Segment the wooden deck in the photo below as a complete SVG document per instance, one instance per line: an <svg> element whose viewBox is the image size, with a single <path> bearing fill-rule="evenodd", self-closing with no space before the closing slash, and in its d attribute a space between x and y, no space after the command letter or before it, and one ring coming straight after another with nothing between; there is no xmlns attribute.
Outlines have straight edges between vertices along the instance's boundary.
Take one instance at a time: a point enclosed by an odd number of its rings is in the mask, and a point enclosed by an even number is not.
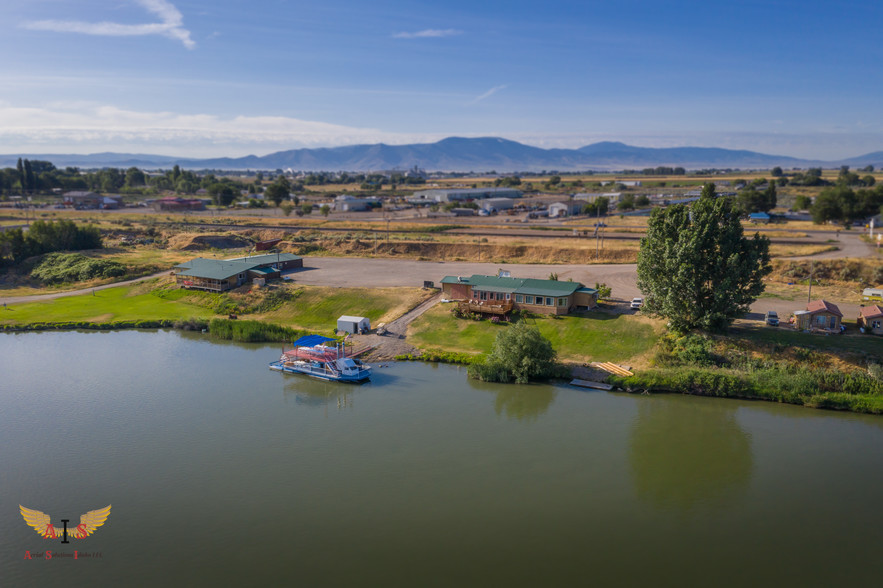
<svg viewBox="0 0 883 588"><path fill-rule="evenodd" d="M469 312L485 314L501 315L505 315L511 312L514 306L511 301L501 302L485 302L461 301L458 305L460 312Z"/></svg>

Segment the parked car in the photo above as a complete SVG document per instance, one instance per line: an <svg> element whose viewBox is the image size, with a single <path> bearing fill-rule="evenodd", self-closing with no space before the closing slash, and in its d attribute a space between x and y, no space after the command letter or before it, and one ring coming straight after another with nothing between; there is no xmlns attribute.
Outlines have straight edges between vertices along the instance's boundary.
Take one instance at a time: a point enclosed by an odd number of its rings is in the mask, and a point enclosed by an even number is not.
<svg viewBox="0 0 883 588"><path fill-rule="evenodd" d="M636 297L631 301L630 306L631 309L639 309L642 307L643 303L643 299L639 297Z"/></svg>
<svg viewBox="0 0 883 588"><path fill-rule="evenodd" d="M592 226L603 228L607 227L606 223L601 222L597 222Z"/></svg>
<svg viewBox="0 0 883 588"><path fill-rule="evenodd" d="M779 318L776 311L768 311L765 316L765 323L770 326L779 326Z"/></svg>

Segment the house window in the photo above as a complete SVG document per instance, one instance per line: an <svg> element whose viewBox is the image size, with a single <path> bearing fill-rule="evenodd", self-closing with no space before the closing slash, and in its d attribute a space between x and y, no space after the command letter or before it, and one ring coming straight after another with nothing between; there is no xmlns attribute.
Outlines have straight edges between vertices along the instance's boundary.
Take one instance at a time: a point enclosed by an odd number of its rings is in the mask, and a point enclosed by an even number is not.
<svg viewBox="0 0 883 588"><path fill-rule="evenodd" d="M881 321L877 320L878 321L873 321L871 324L872 328L877 329L881 328Z"/></svg>
<svg viewBox="0 0 883 588"><path fill-rule="evenodd" d="M565 298L558 298L558 305L559 307L563 307L567 306L567 299Z"/></svg>
<svg viewBox="0 0 883 588"><path fill-rule="evenodd" d="M516 295L515 299L516 303L523 303L524 301L524 297L520 294L516 294Z"/></svg>
<svg viewBox="0 0 883 588"><path fill-rule="evenodd" d="M817 324L824 326L826 317L822 315L818 315L816 320Z"/></svg>
<svg viewBox="0 0 883 588"><path fill-rule="evenodd" d="M554 306L554 302L553 298L549 297L546 297L545 302L546 305L549 306Z"/></svg>
<svg viewBox="0 0 883 588"><path fill-rule="evenodd" d="M510 293L506 293L505 298L506 301L510 301L511 299L511 295Z"/></svg>
<svg viewBox="0 0 883 588"><path fill-rule="evenodd" d="M534 302L534 297L531 295L526 295L525 298L525 302L528 304L533 304Z"/></svg>
<svg viewBox="0 0 883 588"><path fill-rule="evenodd" d="M479 295L480 300L487 300L487 292L481 291Z"/></svg>

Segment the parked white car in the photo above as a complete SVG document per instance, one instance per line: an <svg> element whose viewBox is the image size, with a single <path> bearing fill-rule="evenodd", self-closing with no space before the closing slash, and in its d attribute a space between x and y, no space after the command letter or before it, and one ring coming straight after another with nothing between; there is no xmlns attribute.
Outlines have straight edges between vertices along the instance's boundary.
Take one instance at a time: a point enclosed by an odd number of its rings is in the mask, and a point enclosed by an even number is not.
<svg viewBox="0 0 883 588"><path fill-rule="evenodd" d="M643 305L643 299L639 297L636 297L631 301L630 306L631 309L640 309Z"/></svg>

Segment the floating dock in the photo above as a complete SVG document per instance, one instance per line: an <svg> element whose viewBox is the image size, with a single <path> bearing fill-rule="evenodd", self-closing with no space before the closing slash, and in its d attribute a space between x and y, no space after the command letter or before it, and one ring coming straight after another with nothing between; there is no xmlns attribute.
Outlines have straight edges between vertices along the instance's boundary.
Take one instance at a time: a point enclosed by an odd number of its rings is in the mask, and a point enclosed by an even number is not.
<svg viewBox="0 0 883 588"><path fill-rule="evenodd" d="M570 382L570 385L585 388L609 391L614 387L612 385L600 382L591 381L578 379L575 379Z"/></svg>

